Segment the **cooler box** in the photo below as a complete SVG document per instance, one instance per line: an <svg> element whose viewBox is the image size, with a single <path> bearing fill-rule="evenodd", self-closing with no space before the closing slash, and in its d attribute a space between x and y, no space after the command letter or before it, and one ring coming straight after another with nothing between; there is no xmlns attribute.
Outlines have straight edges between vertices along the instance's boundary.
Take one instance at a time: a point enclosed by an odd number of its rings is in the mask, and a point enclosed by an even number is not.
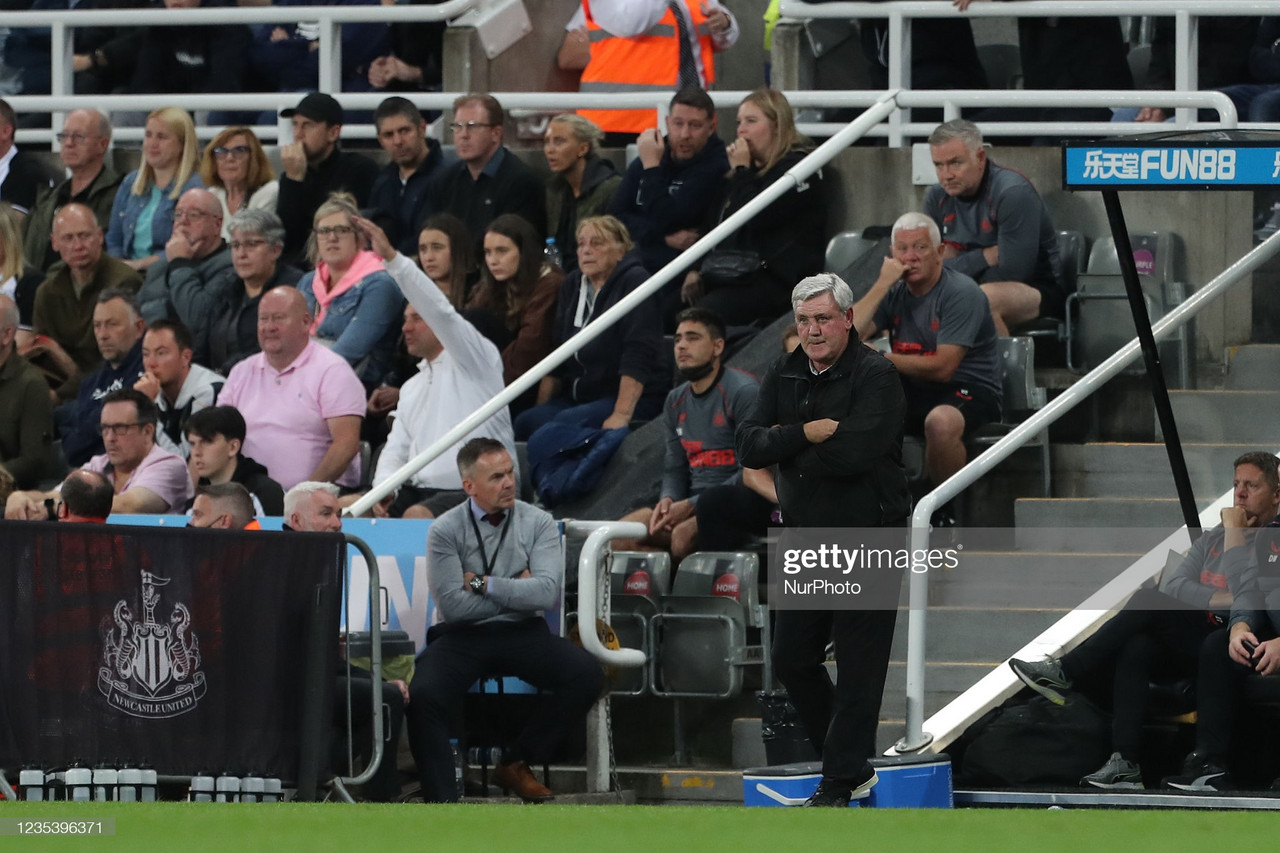
<svg viewBox="0 0 1280 853"><path fill-rule="evenodd" d="M941 754L880 757L870 760L880 779L865 799L851 801L850 807L909 808L949 808L953 807L951 766L949 756ZM812 794L821 778L821 762L797 763L747 769L743 771L744 806L799 806Z"/></svg>

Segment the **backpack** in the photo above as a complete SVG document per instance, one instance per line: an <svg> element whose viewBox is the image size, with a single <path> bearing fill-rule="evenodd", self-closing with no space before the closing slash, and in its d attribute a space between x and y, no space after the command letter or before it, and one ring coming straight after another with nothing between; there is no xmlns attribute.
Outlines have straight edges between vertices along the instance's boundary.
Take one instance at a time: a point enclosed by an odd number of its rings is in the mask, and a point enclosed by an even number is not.
<svg viewBox="0 0 1280 853"><path fill-rule="evenodd" d="M1006 704L989 712L974 723L964 735L963 760L956 775L956 783L981 786L1076 785L1082 777L1094 771L1106 761L1111 752L1110 716L1080 694L1068 694L1064 706L1057 706L1038 694L1023 704Z"/></svg>

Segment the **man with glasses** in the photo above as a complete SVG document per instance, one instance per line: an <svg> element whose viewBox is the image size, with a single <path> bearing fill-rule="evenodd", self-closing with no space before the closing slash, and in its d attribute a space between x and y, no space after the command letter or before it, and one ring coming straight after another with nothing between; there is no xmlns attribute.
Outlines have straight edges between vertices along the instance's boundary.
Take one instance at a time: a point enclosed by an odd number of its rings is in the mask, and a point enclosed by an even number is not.
<svg viewBox="0 0 1280 853"><path fill-rule="evenodd" d="M175 207L173 230L162 258L148 268L139 296L143 317L149 324L164 319L178 319L190 330L194 349L205 350L213 314L224 293L232 287L235 276L230 249L222 237L223 212L220 201L208 189L194 188L185 191Z"/></svg>
<svg viewBox="0 0 1280 853"><path fill-rule="evenodd" d="M520 215L529 222L540 236L546 235L545 189L534 171L503 145L504 127L504 109L494 97L481 94L468 94L455 99L451 127L455 149L460 162L451 165L440 172L433 190L437 210L452 213L464 222L478 245L489 223L499 215L508 213Z"/></svg>
<svg viewBox="0 0 1280 853"><path fill-rule="evenodd" d="M97 427L105 446L105 452L93 457L83 468L102 474L111 484L114 492L111 513L142 514L179 514L193 495L193 486L185 463L181 458L161 448L155 441L157 414L155 405L140 392L128 388L110 393L103 400ZM49 516L44 501L58 498L56 492L16 492L6 501L6 519L44 520Z"/></svg>
<svg viewBox="0 0 1280 853"><path fill-rule="evenodd" d="M369 206L384 215L387 233L395 247L406 257L415 258L420 227L428 215L434 213L436 208L430 186L433 178L445 164L439 143L426 137L426 122L418 108L406 98L395 96L382 101L373 115L379 143L389 156L391 161L381 169L370 193Z"/></svg>
<svg viewBox="0 0 1280 853"><path fill-rule="evenodd" d="M337 100L325 93L311 92L294 108L282 110L279 117L292 120L293 142L279 147L284 174L280 176L276 211L286 230L284 256L287 262L301 265L305 260L305 245L310 234L314 212L334 192L349 192L356 198L358 206L363 207L368 203L369 191L377 176L377 166L372 160L361 155L341 150L339 140L344 120L344 112Z"/></svg>
<svg viewBox="0 0 1280 853"><path fill-rule="evenodd" d="M57 137L61 162L71 176L52 187L40 190L33 206L24 221L24 260L42 271L46 271L60 258L50 239L55 215L59 209L72 202L82 204L92 210L99 225L107 223L115 194L122 177L105 160L111 141L112 127L106 116L94 109L78 109L66 115L62 131Z"/></svg>

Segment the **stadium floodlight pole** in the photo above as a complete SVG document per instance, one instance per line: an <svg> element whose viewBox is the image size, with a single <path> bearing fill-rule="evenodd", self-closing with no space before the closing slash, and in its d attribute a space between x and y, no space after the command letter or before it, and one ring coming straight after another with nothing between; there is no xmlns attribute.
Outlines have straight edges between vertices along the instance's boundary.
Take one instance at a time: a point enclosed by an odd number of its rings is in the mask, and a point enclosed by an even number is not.
<svg viewBox="0 0 1280 853"><path fill-rule="evenodd" d="M811 152L750 202L725 220L598 318L585 326L536 365L400 468L347 509L349 516L361 515L502 408L538 383L544 377L588 343L606 332L629 312L713 248L722 240L786 192L801 186L837 154L897 109L894 91L885 93L869 108L844 129Z"/></svg>

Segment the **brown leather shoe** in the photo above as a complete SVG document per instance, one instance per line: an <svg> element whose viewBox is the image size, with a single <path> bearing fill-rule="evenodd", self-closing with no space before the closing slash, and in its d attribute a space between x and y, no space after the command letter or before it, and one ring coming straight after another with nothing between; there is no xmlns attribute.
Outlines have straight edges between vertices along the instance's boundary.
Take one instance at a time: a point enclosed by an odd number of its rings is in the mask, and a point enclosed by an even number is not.
<svg viewBox="0 0 1280 853"><path fill-rule="evenodd" d="M554 798L554 793L548 788L537 781L527 764L523 760L506 764L500 764L494 767L493 776L494 782L506 791L514 793L526 802L543 802Z"/></svg>

